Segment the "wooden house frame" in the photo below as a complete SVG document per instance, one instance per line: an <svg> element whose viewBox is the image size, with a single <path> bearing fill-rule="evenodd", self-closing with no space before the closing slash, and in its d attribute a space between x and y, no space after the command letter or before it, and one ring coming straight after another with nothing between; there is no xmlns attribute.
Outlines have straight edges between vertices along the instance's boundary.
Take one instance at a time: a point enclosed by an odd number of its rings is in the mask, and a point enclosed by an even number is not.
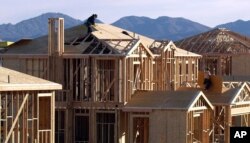
<svg viewBox="0 0 250 143"><path fill-rule="evenodd" d="M81 31L72 29L75 33L72 38L66 37L64 41L64 32L63 19L57 19L51 18L49 21L48 49L44 42L45 36L32 41L28 42L29 45L24 48L15 48L16 45L10 47L9 51L1 56L3 66L24 72L29 74L60 83L63 85L63 90L56 92L56 121L55 138L56 142L81 142L86 140L79 136L79 132L83 132L85 128L79 128L79 121L87 120L89 124L83 126L89 128L87 140L90 142L97 142L99 134L97 130L104 127L102 122L97 122L108 115L113 121L111 126L119 126L120 120L121 108L123 103L127 101L136 89L152 90L152 67L153 55L149 49L143 44L148 42L142 42L145 38L138 39L122 34L120 29L119 33L120 37L113 36L101 29L106 25L102 25L95 27L100 29L88 35L85 34L83 29ZM109 140L108 142L118 142L117 138L120 136L119 127L114 129L115 138ZM35 42L41 43L37 46L38 51L33 51L29 50ZM27 48L26 54L19 54L25 52L20 50ZM110 36L102 38L106 33ZM65 35L70 35L66 30ZM85 28L79 25L80 28Z"/></svg>
<svg viewBox="0 0 250 143"><path fill-rule="evenodd" d="M128 112L122 112L125 103L129 101L136 90L168 90L163 84L171 81L157 81L161 78L155 78L155 68L158 63L157 59L166 60L162 63L167 62L166 57L170 59L173 57L182 67L183 73L186 73L186 69L194 69L184 75L186 80L176 83L173 89L177 88L184 81L196 80L197 74L197 59L201 56L179 49L175 46L174 55L170 55L173 43L171 42L167 45L161 47L161 54L155 58L156 54L151 51L150 47L156 44L154 40L107 24L96 24L92 33L86 33L86 27L81 25L68 29L64 31L63 18L51 18L49 21L49 32L48 36L44 36L33 40L29 40L22 44L12 44L5 53L0 55L2 65L9 68L62 84L63 90L55 92L56 96L56 101L55 106L56 110L55 115L55 143L61 143L100 142L104 143L109 142L109 143L128 142L127 137L129 134L127 123L129 119ZM170 76L181 77L176 66L176 71ZM168 68L162 70L162 74L167 72ZM104 126L108 123L108 127ZM106 130L111 129L111 132Z"/></svg>
<svg viewBox="0 0 250 143"><path fill-rule="evenodd" d="M0 142L7 143L13 142L18 143L34 143L32 142L41 143L54 143L54 135L55 129L54 125L55 115L55 95L54 91L62 89L61 85L34 77L8 69L0 67L0 120L1 123L0 128Z"/></svg>
<svg viewBox="0 0 250 143"><path fill-rule="evenodd" d="M214 141L222 141L226 143L229 143L230 133L230 127L234 126L238 126L249 127L250 125L250 89L246 82L245 84L244 82L241 86L236 87L227 90L222 93L214 94L206 94L206 95L213 105L215 107L214 116L213 123L214 121Z"/></svg>
<svg viewBox="0 0 250 143"><path fill-rule="evenodd" d="M194 91L137 91L133 96L131 100L127 103L123 109L125 112L129 112L128 114L129 118L128 125L129 134L128 138L129 142L162 142L166 143L177 142L188 143L199 142L208 143L212 135L212 127L210 121L212 117L212 113L213 107L201 91L197 91L193 90Z"/></svg>
<svg viewBox="0 0 250 143"><path fill-rule="evenodd" d="M250 38L228 30L223 28L217 28L219 29L214 29L210 31L199 34L182 40L175 42L175 44L179 47L191 52L197 53L202 55L202 57L199 61L199 70L203 71L206 67L210 67L210 72L217 75L224 76L241 75L241 71L238 71L237 69L245 64L247 64L247 62L241 59L240 60L241 65L235 64L234 63L235 60L237 60L237 55L245 54L250 52ZM237 70L237 72L233 71Z"/></svg>
<svg viewBox="0 0 250 143"><path fill-rule="evenodd" d="M175 44L171 41L161 41L157 40L153 42L149 48L154 54L155 56L154 62L155 62L153 66L156 71L155 71L153 76L155 81L154 90L175 90L179 88L181 86L194 86L198 79L198 59L202 57L201 56L197 54L190 52L186 51L175 46Z"/></svg>

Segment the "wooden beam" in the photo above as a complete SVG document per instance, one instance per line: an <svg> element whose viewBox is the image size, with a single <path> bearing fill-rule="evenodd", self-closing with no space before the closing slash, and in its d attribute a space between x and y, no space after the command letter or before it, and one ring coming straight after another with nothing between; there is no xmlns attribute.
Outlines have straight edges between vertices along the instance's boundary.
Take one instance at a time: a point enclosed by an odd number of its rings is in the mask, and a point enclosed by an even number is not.
<svg viewBox="0 0 250 143"><path fill-rule="evenodd" d="M231 110L230 106L227 106L225 110L225 117L224 122L225 120L225 126L224 135L225 143L230 143L230 128L232 125L232 121Z"/></svg>
<svg viewBox="0 0 250 143"><path fill-rule="evenodd" d="M27 59L27 58L30 59L47 59L48 58L48 54L0 54L0 57L6 59L24 59L22 58Z"/></svg>
<svg viewBox="0 0 250 143"><path fill-rule="evenodd" d="M231 111L232 116L235 116L245 114L249 114L250 112L250 107L249 106L247 107L237 107L239 108L235 107L237 108L232 108Z"/></svg>

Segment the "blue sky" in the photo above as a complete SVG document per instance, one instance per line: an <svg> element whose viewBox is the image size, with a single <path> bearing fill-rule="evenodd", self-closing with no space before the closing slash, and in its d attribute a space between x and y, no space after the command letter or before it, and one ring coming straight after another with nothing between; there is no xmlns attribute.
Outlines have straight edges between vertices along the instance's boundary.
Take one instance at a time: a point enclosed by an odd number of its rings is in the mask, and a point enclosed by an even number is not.
<svg viewBox="0 0 250 143"><path fill-rule="evenodd" d="M47 12L60 12L81 20L85 19L93 13L97 13L99 19L106 23L111 23L115 21L124 16L129 16L133 15L138 16L146 16L152 18L156 18L160 16L179 17L183 17L191 20L212 27L224 23L231 22L235 21L239 19L246 20L250 20L250 0L122 0L124 1L116 0L38 0L6 0L1 4L0 13L0 24L6 23L10 23L14 24L23 20L31 18Z"/></svg>

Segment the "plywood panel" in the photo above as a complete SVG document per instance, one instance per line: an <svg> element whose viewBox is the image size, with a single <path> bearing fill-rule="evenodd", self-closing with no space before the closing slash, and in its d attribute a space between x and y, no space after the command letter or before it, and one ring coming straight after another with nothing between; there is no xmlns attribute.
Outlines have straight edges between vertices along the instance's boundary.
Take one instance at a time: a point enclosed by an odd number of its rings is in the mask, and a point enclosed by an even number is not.
<svg viewBox="0 0 250 143"><path fill-rule="evenodd" d="M172 111L168 111L168 115L167 126L168 130L167 135L167 143L177 142L184 143L186 142L186 112L184 111L178 111L170 110Z"/></svg>
<svg viewBox="0 0 250 143"><path fill-rule="evenodd" d="M155 111L154 109L154 111L150 113L149 124L150 129L149 130L149 142L151 143L155 142L160 143L166 143L167 139L166 132L167 134L167 124L166 120L169 120L165 117L167 117L166 111Z"/></svg>
<svg viewBox="0 0 250 143"><path fill-rule="evenodd" d="M186 141L186 112L184 111L169 110L169 111L158 110L150 113L150 121L149 142L151 143L155 142L160 143L171 143L176 142L185 143Z"/></svg>
<svg viewBox="0 0 250 143"><path fill-rule="evenodd" d="M49 121L51 120L51 108L44 108L46 107L50 107L51 103L51 97L39 97L39 130L51 129L51 125Z"/></svg>
<svg viewBox="0 0 250 143"><path fill-rule="evenodd" d="M211 92L220 93L222 92L222 78L220 76L212 75L211 76L211 80L212 84L209 90L207 91ZM199 71L198 76L198 84L203 90L204 88L204 83L203 85L204 79L204 72Z"/></svg>
<svg viewBox="0 0 250 143"><path fill-rule="evenodd" d="M250 70L250 55L236 55L238 56L233 56L232 59L232 75L245 76L249 76Z"/></svg>

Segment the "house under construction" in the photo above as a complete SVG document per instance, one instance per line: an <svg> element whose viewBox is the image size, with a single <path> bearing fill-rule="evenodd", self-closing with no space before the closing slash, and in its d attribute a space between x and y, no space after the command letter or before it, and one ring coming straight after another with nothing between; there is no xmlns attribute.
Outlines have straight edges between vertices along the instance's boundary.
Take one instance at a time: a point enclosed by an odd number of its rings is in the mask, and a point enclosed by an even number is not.
<svg viewBox="0 0 250 143"><path fill-rule="evenodd" d="M0 137L1 143L29 143L33 142L40 143L48 143L54 141L54 135L55 129L54 125L55 119L55 90L61 90L62 86L58 84L25 74L1 67L0 68L0 123L1 121L0 130Z"/></svg>
<svg viewBox="0 0 250 143"><path fill-rule="evenodd" d="M124 104L130 100L133 93L137 90L151 90L155 89L159 90L174 89L189 80L197 81L197 76L198 68L196 64L200 56L190 52L186 52L174 46L173 42L155 41L149 38L126 31L127 35L123 34L125 30L104 24L99 24L94 27L95 31L87 35L86 30L84 26L79 26L66 30L64 35L63 19L49 19L49 35L32 40L22 40L9 47L5 54L1 55L3 66L46 79L63 84L63 90L57 93L56 100L56 129L55 136L56 142L112 142L117 142L120 140L129 140L127 120L129 114L122 111ZM169 73L167 75L159 73ZM177 58L178 64L175 64ZM162 64L162 66L157 65Z"/></svg>
<svg viewBox="0 0 250 143"><path fill-rule="evenodd" d="M244 83L240 85L240 86L232 88L224 88L223 92L217 93L207 93L206 96L209 100L214 106L215 107L214 112L214 119L213 117L214 126L213 124L214 130L214 141L226 142L226 143L230 142L230 127L249 127L250 125L250 103L249 105L250 97L250 89L247 83Z"/></svg>
<svg viewBox="0 0 250 143"><path fill-rule="evenodd" d="M203 70L207 67L209 67L212 73L218 75L223 76L225 80L233 80L237 81L246 80L250 80L249 74L250 70L249 60L250 48L250 38L231 31L224 28L219 28L206 32L175 42L177 46L188 51L196 53L202 55L202 57L199 61L199 70Z"/></svg>
<svg viewBox="0 0 250 143"><path fill-rule="evenodd" d="M178 46L188 51L194 52L202 55L202 58L199 59L199 69L200 71L205 69L205 67L210 67L210 72L221 77L223 81L222 86L217 85L220 81L216 80L216 85L220 90L216 90L220 92L208 93L206 95L209 100L215 108L214 111L214 117L213 121L214 125L214 141L223 142L230 142L229 139L230 134L228 129L233 126L245 126L249 127L250 115L249 117L250 110L248 101L250 100L249 96L249 92L250 70L249 60L250 46L250 38L231 31L224 28L213 29L213 30L196 35L179 41L175 42ZM201 86L202 80L198 82ZM247 83L242 82L246 81Z"/></svg>
<svg viewBox="0 0 250 143"><path fill-rule="evenodd" d="M210 121L205 121L210 124L211 130L209 130L210 138L209 142L230 143L230 127L249 127L250 125L250 98L250 90L248 82L234 82L222 81L221 77L213 75L211 78L214 85L207 91L203 91L209 102L213 105L214 109L209 113L212 115L210 119L208 118ZM195 87L182 87L177 90L184 91L199 91L203 89L198 88L203 86L201 81L198 81L199 86ZM207 131L203 130L205 132L209 132Z"/></svg>
<svg viewBox="0 0 250 143"><path fill-rule="evenodd" d="M63 89L56 92L55 115L55 143L129 143L133 142L138 143L167 142L167 143L180 142L204 142L202 143L214 142L217 138L214 125L216 120L214 120L214 114L216 102L212 102L205 96L208 94L223 94L222 85L222 80L215 78L219 87L213 88L215 92L202 92L201 88L189 89L186 91L178 91L182 86L198 87L196 82L199 82L198 65L201 55L190 52L179 48L171 41L157 41L144 36L109 25L105 24L96 24L93 28L93 32L86 34L87 28L82 25L71 28L64 31L64 26L63 19L59 18L51 18L49 21L49 35L32 40L28 39L21 40L9 46L6 52L0 55L2 66L19 71L48 80L62 84ZM223 131L218 131L225 142L228 137L224 126ZM244 92L244 96L248 96L247 92ZM230 115L226 112L223 116ZM248 89L244 87L239 90Z"/></svg>

